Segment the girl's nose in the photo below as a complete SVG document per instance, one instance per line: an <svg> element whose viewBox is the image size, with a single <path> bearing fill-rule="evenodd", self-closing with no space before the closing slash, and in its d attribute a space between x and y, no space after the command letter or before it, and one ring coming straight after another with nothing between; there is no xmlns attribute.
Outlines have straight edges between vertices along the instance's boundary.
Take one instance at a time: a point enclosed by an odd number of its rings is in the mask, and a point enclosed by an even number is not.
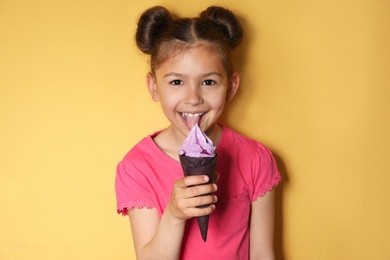
<svg viewBox="0 0 390 260"><path fill-rule="evenodd" d="M198 105L203 103L203 100L200 94L200 90L199 89L195 87L190 87L192 88L189 88L186 94L185 101L184 99L185 104L188 104L193 106Z"/></svg>

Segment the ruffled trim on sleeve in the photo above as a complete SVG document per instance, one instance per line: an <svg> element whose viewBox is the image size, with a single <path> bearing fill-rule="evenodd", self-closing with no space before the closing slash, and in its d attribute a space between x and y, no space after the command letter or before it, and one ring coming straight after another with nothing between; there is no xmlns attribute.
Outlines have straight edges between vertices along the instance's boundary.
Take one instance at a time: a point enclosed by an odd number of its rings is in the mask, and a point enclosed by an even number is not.
<svg viewBox="0 0 390 260"><path fill-rule="evenodd" d="M122 214L123 216L127 216L128 214L128 210L131 209L136 208L140 209L144 208L151 209L156 208L155 203L154 205L153 201L147 200L137 200L135 201L128 201L124 203L117 203L117 212L118 214Z"/></svg>
<svg viewBox="0 0 390 260"><path fill-rule="evenodd" d="M266 195L266 193L271 191L280 183L282 179L280 175L278 174L273 178L271 182L266 185L259 190L255 192L253 202L257 200L260 197L262 197Z"/></svg>

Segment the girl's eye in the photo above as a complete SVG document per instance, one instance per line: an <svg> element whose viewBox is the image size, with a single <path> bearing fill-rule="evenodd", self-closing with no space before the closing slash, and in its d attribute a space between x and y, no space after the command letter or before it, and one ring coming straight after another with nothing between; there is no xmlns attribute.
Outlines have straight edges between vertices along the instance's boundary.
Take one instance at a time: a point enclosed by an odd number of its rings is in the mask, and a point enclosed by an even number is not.
<svg viewBox="0 0 390 260"><path fill-rule="evenodd" d="M212 86L210 85L214 85L217 83L213 80L205 80L203 83L203 85L207 85Z"/></svg>
<svg viewBox="0 0 390 260"><path fill-rule="evenodd" d="M169 82L171 85L180 85L184 83L180 80L173 80Z"/></svg>

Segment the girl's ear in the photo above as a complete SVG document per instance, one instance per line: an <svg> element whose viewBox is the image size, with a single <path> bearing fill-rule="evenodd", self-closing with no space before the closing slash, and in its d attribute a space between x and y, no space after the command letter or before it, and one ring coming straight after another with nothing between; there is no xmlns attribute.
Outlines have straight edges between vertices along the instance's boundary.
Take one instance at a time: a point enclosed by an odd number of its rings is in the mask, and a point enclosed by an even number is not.
<svg viewBox="0 0 390 260"><path fill-rule="evenodd" d="M157 85L155 76L150 73L148 73L146 78L148 90L153 100L153 101L157 102L161 100L160 99L158 95L157 89Z"/></svg>
<svg viewBox="0 0 390 260"><path fill-rule="evenodd" d="M240 76L238 72L234 72L229 82L229 85L227 90L226 97L227 102L230 102L234 97L237 91L240 84Z"/></svg>

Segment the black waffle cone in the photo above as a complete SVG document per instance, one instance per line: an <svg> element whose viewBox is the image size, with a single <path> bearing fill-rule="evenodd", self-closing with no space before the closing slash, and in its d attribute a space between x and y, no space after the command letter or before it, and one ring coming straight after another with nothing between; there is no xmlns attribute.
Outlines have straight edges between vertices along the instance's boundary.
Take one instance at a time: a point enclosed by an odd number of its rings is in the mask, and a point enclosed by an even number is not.
<svg viewBox="0 0 390 260"><path fill-rule="evenodd" d="M216 169L217 154L213 157L190 157L183 155L179 155L180 160L183 171L185 176L206 175L210 178L208 183L213 183L214 181L215 167ZM197 217L198 226L199 226L202 238L205 243L207 239L208 224L209 220L209 215L205 216ZM206 207L209 205L198 206L201 207Z"/></svg>

